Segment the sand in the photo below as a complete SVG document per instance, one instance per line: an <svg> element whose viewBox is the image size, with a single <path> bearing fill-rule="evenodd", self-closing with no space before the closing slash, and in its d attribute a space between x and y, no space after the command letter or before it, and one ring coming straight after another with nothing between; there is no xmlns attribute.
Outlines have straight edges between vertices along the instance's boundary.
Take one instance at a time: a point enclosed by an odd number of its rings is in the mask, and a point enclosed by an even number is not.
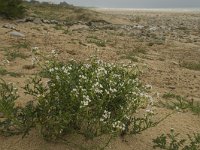
<svg viewBox="0 0 200 150"><path fill-rule="evenodd" d="M62 30L55 29L53 24L37 24L29 22L18 23L15 21L0 20L0 62L8 71L22 74L22 77L13 77L9 75L4 76L0 75L0 77L10 82L14 82L18 88L24 85L24 81L34 73L38 72L39 68L35 68L30 70L24 68L25 65L31 65L31 48L38 47L43 53L48 54L53 50L59 53L59 58L66 62L71 58L83 61L92 55L98 53L100 58L108 62L127 63L133 60L128 56L133 55L138 61L131 62L139 65L143 73L140 77L143 83L152 85L153 87L151 95L154 95L154 100L158 103L163 100L162 95L170 92L185 97L189 101L200 102L200 71L188 69L180 66L184 62L200 62L200 16L199 12L175 12L143 11L139 10L135 11L98 10L104 19L112 23L114 30L107 28L96 28L96 30L91 30L86 27L73 25L72 27L63 26ZM125 137L126 142L120 138L113 140L106 149L114 150L151 150L153 145L152 140L163 133L169 133L170 129L174 128L177 132L181 133L180 137L184 137L188 134L200 132L200 119L198 115L194 115L191 111L181 112L177 111L154 128L149 129L139 135L133 135ZM0 150L59 150L76 149L59 142L57 143L51 143L44 141L37 131L33 130L28 136L23 139L19 136L7 137L0 136ZM6 63L6 50L14 50L13 45L19 45L19 43L29 44L28 48L21 46L18 51L27 55L26 59L17 58ZM21 38L12 37L7 33L11 29L1 27L6 24L13 24L18 31L26 35L25 39ZM106 47L100 47L93 43L88 42L88 36L95 36L101 39L106 39ZM166 108L155 107L155 111L159 114L156 118L160 119L173 111ZM18 105L24 105L28 100L25 96L18 100ZM75 142L84 144L84 140L80 142L80 138L75 138ZM65 34L63 30L70 30Z"/></svg>

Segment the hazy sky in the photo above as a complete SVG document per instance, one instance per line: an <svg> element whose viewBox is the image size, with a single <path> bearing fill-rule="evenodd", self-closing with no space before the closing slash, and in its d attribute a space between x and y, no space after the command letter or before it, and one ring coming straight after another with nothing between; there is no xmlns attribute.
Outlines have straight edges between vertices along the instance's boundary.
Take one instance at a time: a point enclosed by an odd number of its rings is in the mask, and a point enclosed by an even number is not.
<svg viewBox="0 0 200 150"><path fill-rule="evenodd" d="M80 6L86 6L103 7L107 7L116 8L114 7L121 8L200 8L200 0L38 0L41 1L45 1L54 2L59 3L57 2L65 1L71 4L72 4Z"/></svg>

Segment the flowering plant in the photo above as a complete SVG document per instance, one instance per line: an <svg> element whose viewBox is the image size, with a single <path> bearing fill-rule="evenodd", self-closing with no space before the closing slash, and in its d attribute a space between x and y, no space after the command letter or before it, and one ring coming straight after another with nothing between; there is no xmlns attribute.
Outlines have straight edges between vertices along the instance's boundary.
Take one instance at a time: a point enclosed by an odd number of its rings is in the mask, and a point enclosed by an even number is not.
<svg viewBox="0 0 200 150"><path fill-rule="evenodd" d="M143 86L139 80L138 77L139 72L136 66L111 64L101 61L96 58L92 58L86 63L82 63L74 61L64 64L53 60L48 62L43 69L43 73L31 78L25 86L25 93L31 95L33 98L31 102L26 106L22 108L17 108L17 113L12 114L19 124L18 128L23 127L22 133L23 132L25 136L32 127L39 129L44 138L48 140L58 139L67 134L74 133L81 134L90 139L106 134L114 136L116 135L135 134L139 133L148 128L156 125L156 122L152 122L150 118L153 114L151 108L153 104L152 97L147 94L147 92L150 86ZM145 111L140 111L140 110L148 109Z"/></svg>
<svg viewBox="0 0 200 150"><path fill-rule="evenodd" d="M42 84L42 79L37 77L32 79L26 86L25 88L28 93L34 96L37 102L37 113L38 119L37 123L39 123L41 127L43 135L48 138L52 136L58 137L69 132L76 132L84 134L86 137L91 138L99 136L103 134L119 134L132 133L136 134L154 124L149 120L149 116L153 114L148 109L148 111L144 118L135 118L134 114L136 114L139 109L152 106L152 98L146 93L147 88L142 86L142 85L137 77L139 72L136 66L125 66L127 65L119 66L114 64L106 63L95 58L92 58L89 63L79 63L72 61L67 64L64 64L53 61L48 63L48 65L44 68L44 72L48 80L46 84Z"/></svg>

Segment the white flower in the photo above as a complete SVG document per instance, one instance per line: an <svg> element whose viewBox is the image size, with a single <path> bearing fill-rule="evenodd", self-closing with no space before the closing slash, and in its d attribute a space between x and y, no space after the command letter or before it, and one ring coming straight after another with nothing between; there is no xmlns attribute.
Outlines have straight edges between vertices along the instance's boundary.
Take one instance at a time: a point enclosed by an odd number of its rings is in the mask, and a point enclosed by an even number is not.
<svg viewBox="0 0 200 150"><path fill-rule="evenodd" d="M110 89L111 93L117 92L117 90L115 89L110 88L109 91Z"/></svg>
<svg viewBox="0 0 200 150"><path fill-rule="evenodd" d="M72 70L72 67L70 66L68 66L68 70Z"/></svg>
<svg viewBox="0 0 200 150"><path fill-rule="evenodd" d="M81 78L85 80L87 79L87 77L83 75L79 75L79 78Z"/></svg>
<svg viewBox="0 0 200 150"><path fill-rule="evenodd" d="M66 74L69 74L68 70L66 68L62 71Z"/></svg>
<svg viewBox="0 0 200 150"><path fill-rule="evenodd" d="M106 94L110 95L108 94L110 94L108 90L105 90Z"/></svg>
<svg viewBox="0 0 200 150"><path fill-rule="evenodd" d="M32 57L31 61L32 63L33 66L37 61L37 58L36 57Z"/></svg>
<svg viewBox="0 0 200 150"><path fill-rule="evenodd" d="M56 79L56 80L60 80L60 78L57 74Z"/></svg>
<svg viewBox="0 0 200 150"><path fill-rule="evenodd" d="M87 106L88 106L91 101L91 100L87 94L87 96L83 95L83 101L81 101L81 107L80 105L81 108Z"/></svg>
<svg viewBox="0 0 200 150"><path fill-rule="evenodd" d="M129 66L126 64L121 65L124 67L125 67Z"/></svg>
<svg viewBox="0 0 200 150"><path fill-rule="evenodd" d="M152 109L146 109L146 112L150 114L153 114L154 113Z"/></svg>
<svg viewBox="0 0 200 150"><path fill-rule="evenodd" d="M60 131L60 135L63 131L63 130L62 128Z"/></svg>
<svg viewBox="0 0 200 150"><path fill-rule="evenodd" d="M150 96L148 97L149 103L153 104L154 100L153 100L152 96Z"/></svg>
<svg viewBox="0 0 200 150"><path fill-rule="evenodd" d="M117 121L112 124L113 128L117 129L122 130L124 131L126 128L125 123L124 125L121 121Z"/></svg>
<svg viewBox="0 0 200 150"><path fill-rule="evenodd" d="M179 110L179 107L177 106L174 108L177 110Z"/></svg>
<svg viewBox="0 0 200 150"><path fill-rule="evenodd" d="M137 95L137 94L134 90L132 93L133 95Z"/></svg>
<svg viewBox="0 0 200 150"><path fill-rule="evenodd" d="M146 87L146 89L152 89L152 85L147 84Z"/></svg>
<svg viewBox="0 0 200 150"><path fill-rule="evenodd" d="M50 67L49 72L54 72L54 70L55 69L51 68Z"/></svg>
<svg viewBox="0 0 200 150"><path fill-rule="evenodd" d="M89 102L87 101L81 101L81 104L83 105L80 106L81 108L89 105Z"/></svg>
<svg viewBox="0 0 200 150"><path fill-rule="evenodd" d="M101 120L99 121L104 122L104 119L102 118L99 119Z"/></svg>
<svg viewBox="0 0 200 150"><path fill-rule="evenodd" d="M56 84L52 83L51 86L54 87L55 85Z"/></svg>
<svg viewBox="0 0 200 150"><path fill-rule="evenodd" d="M39 52L39 47L32 47L31 51L32 49L32 53L38 54Z"/></svg>
<svg viewBox="0 0 200 150"><path fill-rule="evenodd" d="M62 68L62 70L65 70L66 69L64 65Z"/></svg>
<svg viewBox="0 0 200 150"><path fill-rule="evenodd" d="M38 50L40 48L38 47L32 47L32 50Z"/></svg>
<svg viewBox="0 0 200 150"><path fill-rule="evenodd" d="M99 86L100 88L104 88L103 87L100 83Z"/></svg>
<svg viewBox="0 0 200 150"><path fill-rule="evenodd" d="M140 97L144 97L146 95L144 93L140 93Z"/></svg>
<svg viewBox="0 0 200 150"><path fill-rule="evenodd" d="M109 120L106 119L109 119L111 114L111 112L109 112L106 110L104 110L104 112L101 118L100 117L100 121L105 123Z"/></svg>
<svg viewBox="0 0 200 150"><path fill-rule="evenodd" d="M72 92L77 92L77 89L73 89Z"/></svg>
<svg viewBox="0 0 200 150"><path fill-rule="evenodd" d="M58 55L56 52L56 50L52 50L51 53L51 55L52 53L54 57L57 57Z"/></svg>
<svg viewBox="0 0 200 150"><path fill-rule="evenodd" d="M121 76L117 74L114 74L113 77L120 78Z"/></svg>
<svg viewBox="0 0 200 150"><path fill-rule="evenodd" d="M10 61L6 59L5 60L4 59L2 63L4 64L8 64L9 66Z"/></svg>
<svg viewBox="0 0 200 150"><path fill-rule="evenodd" d="M112 113L105 110L103 116L105 119L109 119L111 114Z"/></svg>
<svg viewBox="0 0 200 150"><path fill-rule="evenodd" d="M87 64L84 64L84 67L88 68L86 69L90 68L91 65Z"/></svg>
<svg viewBox="0 0 200 150"><path fill-rule="evenodd" d="M83 95L83 97L86 101L91 102L91 101L88 95L87 96Z"/></svg>
<svg viewBox="0 0 200 150"><path fill-rule="evenodd" d="M54 50L51 51L52 54L56 54L56 51Z"/></svg>
<svg viewBox="0 0 200 150"><path fill-rule="evenodd" d="M88 106L89 102L88 101L84 101L83 100L84 106Z"/></svg>
<svg viewBox="0 0 200 150"><path fill-rule="evenodd" d="M103 91L97 88L95 90L96 93L102 93Z"/></svg>
<svg viewBox="0 0 200 150"><path fill-rule="evenodd" d="M101 67L97 69L97 74L100 75L101 73L106 74L107 74L107 70L105 68Z"/></svg>

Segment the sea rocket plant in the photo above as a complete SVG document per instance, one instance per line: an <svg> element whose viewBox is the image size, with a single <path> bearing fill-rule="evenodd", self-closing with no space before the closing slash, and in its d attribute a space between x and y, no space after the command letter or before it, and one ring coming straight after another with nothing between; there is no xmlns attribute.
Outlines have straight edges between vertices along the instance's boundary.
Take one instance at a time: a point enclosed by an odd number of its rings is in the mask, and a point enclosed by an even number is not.
<svg viewBox="0 0 200 150"><path fill-rule="evenodd" d="M142 85L137 77L139 72L136 65L124 65L120 67L119 65L104 62L95 58L92 58L89 63L79 63L72 61L66 65L61 63L51 62L48 65L45 69L45 74L49 79L48 86L46 87L44 99L39 100L40 104L44 101L52 104L55 109L50 109L48 113L52 111L59 110L60 113L65 116L71 117L71 121L66 125L73 129L73 125L79 126L80 130L89 131L95 136L105 133L115 133L124 132L128 127L131 131L131 123L134 119L132 118L136 112L140 109L148 106L147 110L147 114L149 114L152 103L152 98L148 95L147 90L151 86L142 86ZM62 131L65 131L66 126L62 126ZM50 116L54 118L58 116ZM143 125L141 122L141 129ZM64 124L64 120L60 119L62 120Z"/></svg>
<svg viewBox="0 0 200 150"><path fill-rule="evenodd" d="M88 138L93 138L105 134L113 135L136 134L141 132L148 128L157 125L149 119L153 114L151 108L154 100L149 96L147 92L150 87L142 85L138 78L138 71L137 66L123 65L123 66L114 64L106 63L95 58L93 58L86 63L82 63L74 61L65 64L52 60L47 63L43 72L30 79L24 88L27 94L33 95L33 103L24 108L20 108L20 112L25 112L21 117L15 116L15 118L24 119L18 122L25 124L21 125L26 127L26 133L28 128L36 127L39 129L41 134L48 140L56 139L65 134L74 133L82 134ZM143 112L144 117L141 117L141 112ZM146 109L148 111L139 111ZM27 118L29 122L27 123Z"/></svg>

